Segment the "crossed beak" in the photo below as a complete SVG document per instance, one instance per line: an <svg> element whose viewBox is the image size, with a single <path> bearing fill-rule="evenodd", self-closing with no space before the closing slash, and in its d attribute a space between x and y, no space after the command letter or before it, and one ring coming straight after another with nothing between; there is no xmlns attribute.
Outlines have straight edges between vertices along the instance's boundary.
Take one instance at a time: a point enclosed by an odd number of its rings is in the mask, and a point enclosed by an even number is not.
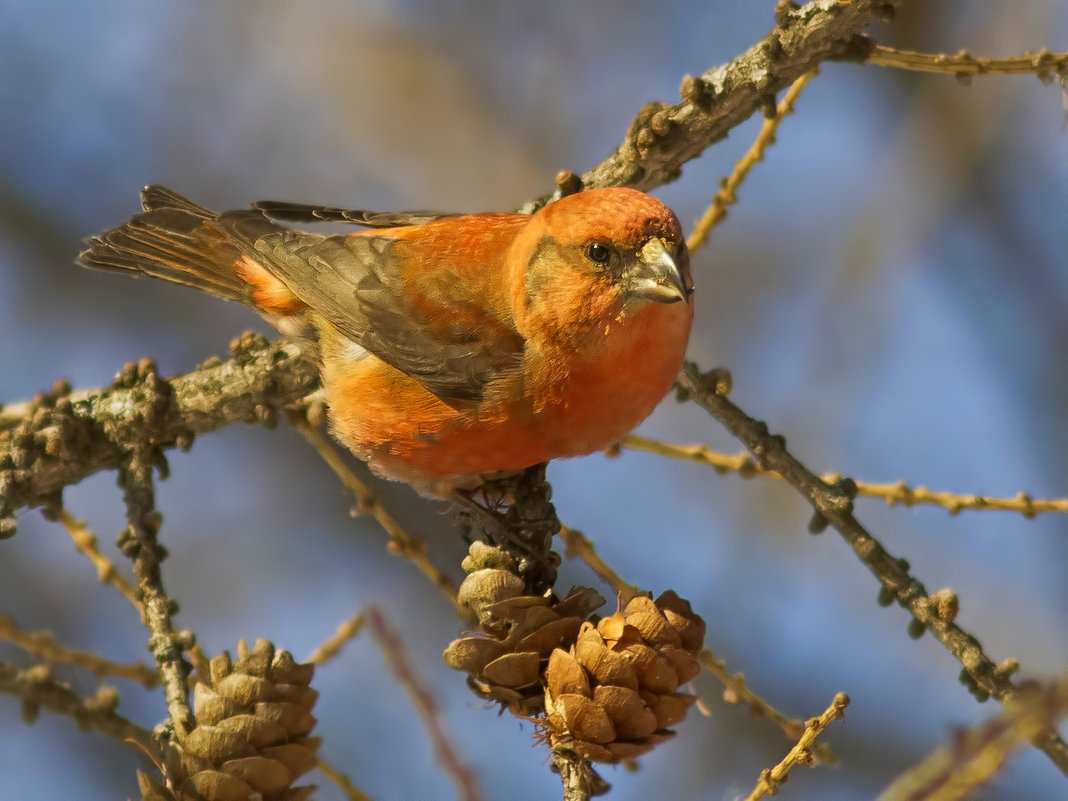
<svg viewBox="0 0 1068 801"><path fill-rule="evenodd" d="M679 267L667 248L663 239L654 236L648 240L639 253L631 278L629 292L633 296L661 303L673 303L686 300L692 292L692 288L688 287Z"/></svg>

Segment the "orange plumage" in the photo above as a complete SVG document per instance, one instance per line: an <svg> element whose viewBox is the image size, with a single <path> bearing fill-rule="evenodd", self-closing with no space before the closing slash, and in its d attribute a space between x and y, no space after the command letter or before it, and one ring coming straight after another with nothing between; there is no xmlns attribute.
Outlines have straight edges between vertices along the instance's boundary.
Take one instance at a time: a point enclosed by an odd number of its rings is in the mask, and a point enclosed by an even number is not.
<svg viewBox="0 0 1068 801"><path fill-rule="evenodd" d="M668 208L649 195L630 189L596 189L568 196L531 215L489 213L457 216L410 213L389 214L267 202L247 210L215 214L160 186L149 186L142 192L143 213L92 240L78 261L85 266L133 271L193 286L250 305L284 332L303 337L320 366L334 434L379 474L409 482L434 495L477 484L482 475L524 468L553 458L584 454L611 446L646 417L668 390L681 365L692 320L692 291L686 247L678 221ZM351 235L324 236L287 229L274 220L324 220L356 222L371 228Z"/></svg>

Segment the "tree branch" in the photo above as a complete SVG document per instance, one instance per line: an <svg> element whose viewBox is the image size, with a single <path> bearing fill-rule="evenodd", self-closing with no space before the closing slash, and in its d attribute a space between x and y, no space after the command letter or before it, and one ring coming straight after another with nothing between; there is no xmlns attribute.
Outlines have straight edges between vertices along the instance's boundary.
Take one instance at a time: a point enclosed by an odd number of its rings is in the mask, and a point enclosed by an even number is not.
<svg viewBox="0 0 1068 801"><path fill-rule="evenodd" d="M19 697L23 703L24 717L31 724L36 717L38 708L43 707L72 718L82 730L97 730L117 739L137 743L149 756L159 760L159 749L151 733L115 712L119 697L112 687L101 686L93 698L86 698L51 679L46 666L40 665L21 670L9 664L0 662L0 691Z"/></svg>
<svg viewBox="0 0 1068 801"><path fill-rule="evenodd" d="M11 642L42 660L51 663L67 663L87 670L99 678L108 676L126 679L137 682L150 689L160 685L160 677L157 671L142 662L134 664L118 663L107 659L94 652L72 649L59 645L51 634L43 631L37 632L28 631L17 626L12 618L5 614L0 614L0 639Z"/></svg>
<svg viewBox="0 0 1068 801"><path fill-rule="evenodd" d="M901 0L815 0L799 7L791 2L779 2L776 7L776 26L760 40L727 64L708 70L701 77L685 76L680 87L681 103L651 102L641 109L631 124L624 140L607 159L580 176L583 187L624 186L647 190L678 178L682 164L699 156L709 146L725 138L729 131L760 110L774 109L774 96L809 71L828 60L865 61L873 45L858 32L873 21L891 16ZM523 211L533 211L551 201L554 195L546 195L528 203Z"/></svg>
<svg viewBox="0 0 1068 801"><path fill-rule="evenodd" d="M806 722L804 729L797 742L780 763L773 768L764 770L759 778L756 786L745 801L757 801L769 795L775 795L782 784L786 782L790 771L797 764L812 766L814 762L812 750L818 737L830 723L843 717L845 708L851 701L846 693L837 693L831 703L821 715Z"/></svg>
<svg viewBox="0 0 1068 801"><path fill-rule="evenodd" d="M1046 82L1052 81L1055 76L1062 79L1068 76L1068 52L1054 53L1045 49L1035 53L1026 53L1018 57L995 58L978 58L963 50L953 55L925 53L875 45L868 59L868 63L905 70L955 75L959 77L969 77L974 75L1017 74L1033 73Z"/></svg>
<svg viewBox="0 0 1068 801"><path fill-rule="evenodd" d="M157 534L163 519L154 508L154 486L152 478L152 462L149 449L145 448L130 456L119 472L119 484L124 490L128 525L117 541L124 553L133 560L146 625L150 633L148 646L155 659L164 688L169 716L180 737L192 729L195 723L186 680L192 669L184 654L185 649L192 647L191 636L175 630L171 619L178 606L163 590L160 566L167 553L158 543Z"/></svg>
<svg viewBox="0 0 1068 801"><path fill-rule="evenodd" d="M683 394L696 402L720 422L752 452L761 468L775 471L809 501L815 511L809 530L815 533L830 525L842 535L884 587L880 599L895 600L912 614L917 624L909 628L914 635L928 629L963 665L962 679L978 691L976 696L991 695L1004 704L1015 697L1017 689L1010 677L1016 664L997 666L985 653L977 638L953 622L956 612L955 599L929 595L923 584L910 575L908 562L892 557L853 515L854 484L850 479L842 479L832 486L810 471L786 450L784 437L770 434L766 424L750 417L725 397L731 385L728 374L717 370L702 375L693 363L686 363L676 384ZM1045 752L1063 773L1068 776L1068 747L1053 727L1046 727L1032 737L1033 744Z"/></svg>
<svg viewBox="0 0 1068 801"><path fill-rule="evenodd" d="M304 398L319 385L317 368L302 359L298 346L285 339L270 343L261 337L246 335L235 342L233 360L224 363L213 359L187 375L170 379L164 391L153 391L135 363L126 366L110 387L36 398L31 403L8 407L4 414L7 430L0 432L0 537L14 534L13 514L21 508L44 505L54 516L60 514L62 489L102 470L119 468L134 443L150 443L157 448L190 448L194 435L213 431L235 422L271 422L277 408Z"/></svg>
<svg viewBox="0 0 1068 801"><path fill-rule="evenodd" d="M981 495L969 495L930 490L927 486L914 487L902 480L888 484L855 481L858 496L882 499L890 506L902 505L910 508L919 505L941 506L953 516L965 510L1008 511L1019 513L1029 519L1046 512L1068 513L1068 498L1033 499L1027 492L1021 492L1012 498L1000 498ZM680 445L630 434L621 441L621 447L681 460L694 462L711 467L719 473L736 472L744 478L758 476L782 481L778 473L763 469L749 453L727 454L716 452L706 444ZM832 484L842 479L839 474L826 474L821 477L824 482Z"/></svg>

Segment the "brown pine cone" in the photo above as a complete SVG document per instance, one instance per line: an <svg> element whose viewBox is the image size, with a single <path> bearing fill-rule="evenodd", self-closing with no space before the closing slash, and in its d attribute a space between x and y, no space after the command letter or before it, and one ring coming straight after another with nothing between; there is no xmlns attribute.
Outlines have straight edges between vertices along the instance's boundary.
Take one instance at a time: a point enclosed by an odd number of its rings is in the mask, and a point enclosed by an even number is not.
<svg viewBox="0 0 1068 801"><path fill-rule="evenodd" d="M501 549L475 541L462 565L469 574L459 588L458 599L461 606L471 611L483 633L454 640L442 654L447 665L469 673L469 685L480 696L499 701L520 717L542 712L544 695L541 680L550 654L558 647L570 647L586 617L605 602L601 595L590 588L576 587L562 602L549 595L531 595L523 578L517 574L515 559Z"/></svg>
<svg viewBox="0 0 1068 801"><path fill-rule="evenodd" d="M545 679L546 726L551 747L567 748L594 761L613 762L636 757L675 734L668 728L681 721L697 697L677 690L701 671L697 656L703 644L705 624L677 594L668 590L655 601L641 595L631 600L623 611L601 619L596 626L591 622L584 623L571 649L558 648L551 653Z"/></svg>
<svg viewBox="0 0 1068 801"><path fill-rule="evenodd" d="M228 653L211 659L211 677L204 677L193 687L195 727L167 749L163 769L165 784L141 772L137 773L143 801L245 801L251 797L265 801L303 801L311 796L315 786L291 787L296 779L313 767L320 739L308 736L316 721L311 712L319 693L309 686L315 666L296 663L288 651L276 651L271 641L258 640L250 653L244 640L238 643L238 658L232 662Z"/></svg>

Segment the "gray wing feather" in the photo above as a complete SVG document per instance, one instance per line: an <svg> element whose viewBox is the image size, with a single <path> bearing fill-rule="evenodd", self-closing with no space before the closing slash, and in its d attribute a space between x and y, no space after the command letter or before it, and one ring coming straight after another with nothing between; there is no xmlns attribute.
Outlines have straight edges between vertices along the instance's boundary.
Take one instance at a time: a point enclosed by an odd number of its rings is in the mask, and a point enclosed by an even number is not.
<svg viewBox="0 0 1068 801"><path fill-rule="evenodd" d="M384 361L420 381L427 389L448 402L481 399L486 385L498 373L518 365L519 351L516 337L502 338L484 331L458 330L446 336L431 334L425 317L405 302L401 277L389 266L398 255L395 251L408 245L403 240L382 236L320 236L299 232L278 230L256 238L251 245L263 264L342 334Z"/></svg>
<svg viewBox="0 0 1068 801"><path fill-rule="evenodd" d="M453 214L427 211L383 212L295 203L290 202L265 200L252 203L252 208L261 211L272 219L290 222L334 222L355 224L375 228L384 228L423 224L439 218L457 216Z"/></svg>

